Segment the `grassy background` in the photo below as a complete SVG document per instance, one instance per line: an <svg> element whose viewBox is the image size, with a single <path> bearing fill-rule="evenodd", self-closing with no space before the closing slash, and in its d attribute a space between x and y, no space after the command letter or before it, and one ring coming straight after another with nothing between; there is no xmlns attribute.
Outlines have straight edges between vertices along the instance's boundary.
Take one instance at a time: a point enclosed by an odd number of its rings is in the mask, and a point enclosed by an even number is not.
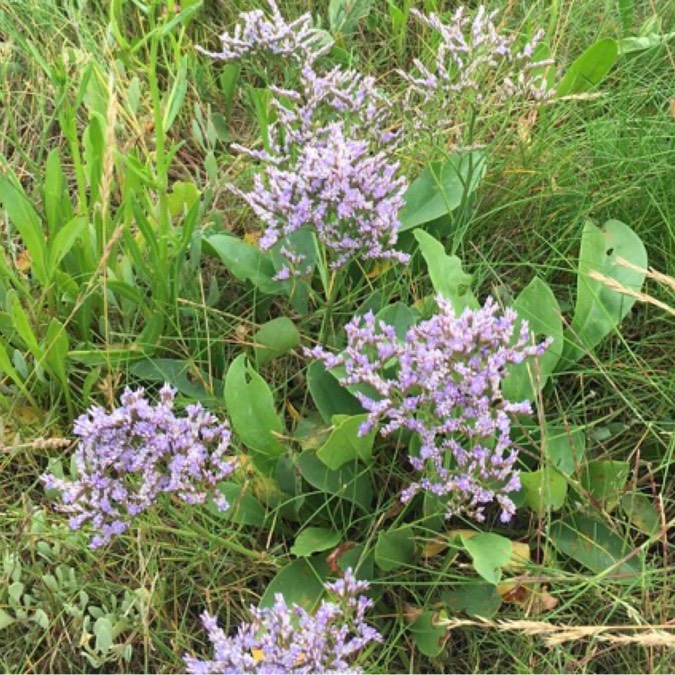
<svg viewBox="0 0 675 675"><path fill-rule="evenodd" d="M287 558L292 534L280 526L270 534L226 526L208 512L167 503L102 552L89 552L52 511L37 478L53 459L70 454L56 439L67 437L69 425L62 386L41 386L36 374L26 385L38 399L37 409L2 383L9 402L2 413L0 461L0 582L21 598L28 618L0 630L0 668L18 672L170 672L181 671L184 650L205 651L197 615L206 607L218 611L223 623L237 625ZM108 140L122 157L132 152L157 180L157 195L177 181L194 181L204 197L198 227L255 233L258 223L225 188L227 181L245 180L242 163L227 152L229 142L255 136L255 123L240 97L228 108L220 66L194 52L194 44L215 46L217 36L254 0L207 0L177 38L163 40L155 53L143 37L151 30L153 10L146 15L138 2L49 2L45 0L0 1L0 172L12 170L37 204L49 151L60 146L68 191L75 202L81 161L63 129L63 111L72 108L74 129L82 135L92 102L77 102L82 73L92 63L103 87L113 82L116 135ZM536 119L511 119L511 132L489 138L504 122L504 111L482 110L481 127L492 146L489 169L475 205L461 224L466 230L459 253L476 279L481 298L492 291L514 296L536 272L550 283L559 299L572 302L580 234L585 218L628 222L644 241L653 267L675 277L675 63L672 44L620 60L596 96L546 107ZM664 524L673 516L674 349L675 321L660 309L639 303L621 328L573 372L562 375L546 407L552 417L586 428L590 456L628 460L634 469L626 489L650 493ZM537 635L472 626L454 628L442 657L429 661L412 645L406 612L409 605L422 605L435 588L465 580L467 570L422 564L381 578L378 611L387 644L370 655L373 672L670 672L673 650L641 643L614 644L590 637L547 648ZM534 546L531 573L541 578L559 604L540 617L517 605L503 605L497 619L528 618L575 626L660 625L673 619L672 549L665 533L651 544L642 578L628 582L592 575L572 562L560 563L545 542L551 517L519 517L511 536ZM216 374L247 344L260 318L285 312L236 282L213 259L203 259L156 310L162 314L162 352ZM488 5L502 10L508 27L544 26L560 70L597 38L633 35L652 15L659 15L664 32L675 30L675 10L667 0L498 0ZM120 345L131 345L145 324L140 316L103 303L96 333L97 350L107 356L93 366L74 363L70 377L74 411L81 411L93 399L106 405L137 376L112 356ZM395 30L385 1L376 0L370 19L340 45L358 67L396 88L395 67L406 67L423 39L412 24L406 33ZM158 136L152 97L153 78L160 94L169 89L184 55L187 69L185 101L165 139ZM302 399L301 359L292 357L267 367L262 373L281 399ZM114 236L123 209L121 164L111 155L108 161L108 191L95 209ZM389 299L421 299L431 287L413 266L409 271L385 274L378 282ZM92 606L116 618L118 648L103 664L85 618ZM636 547L645 543L645 536L618 510L601 516ZM328 2L280 0L282 11L291 16L309 10L325 19ZM335 307L336 326L352 314L367 289L356 289ZM7 254L21 270L21 249L2 218L0 234ZM404 146L400 159L414 177L420 150ZM667 288L649 281L647 291L674 306ZM311 316L298 327L306 339L317 333ZM105 291L106 275L94 275L90 293ZM38 331L42 309L37 300L30 317ZM167 162L165 149L180 141L175 157ZM175 3L167 2L154 13L173 12Z"/></svg>

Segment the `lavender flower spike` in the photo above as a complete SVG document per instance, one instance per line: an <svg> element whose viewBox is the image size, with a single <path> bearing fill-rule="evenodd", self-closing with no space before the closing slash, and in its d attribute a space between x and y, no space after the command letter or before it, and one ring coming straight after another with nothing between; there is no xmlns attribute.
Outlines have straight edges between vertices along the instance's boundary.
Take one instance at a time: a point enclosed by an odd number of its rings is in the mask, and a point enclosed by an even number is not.
<svg viewBox="0 0 675 675"><path fill-rule="evenodd" d="M281 14L274 0L267 0L271 11L269 20L263 11L257 10L240 13L240 23L236 25L232 34L226 33L221 34L222 52L210 52L198 46L198 50L209 57L225 61L242 59L253 54L267 53L292 58L303 64L309 64L332 47L332 42L325 33L313 28L311 15L307 13L288 23Z"/></svg>
<svg viewBox="0 0 675 675"><path fill-rule="evenodd" d="M227 508L227 503L215 485L234 471L235 463L226 456L231 435L227 422L222 423L198 404L187 406L185 417L177 417L173 411L175 391L167 384L160 390L160 402L153 407L144 396L144 389L126 390L121 398L122 405L108 414L102 407L93 407L75 422L74 432L81 439L74 456L79 478L71 482L52 475L42 475L45 488L61 491L62 504L57 509L72 514L70 524L73 529L80 529L88 520L92 523L95 533L90 543L91 548L96 548L110 541L112 537L125 531L133 518L153 505L161 493L173 493L188 504L202 503L212 494L219 509Z"/></svg>
<svg viewBox="0 0 675 675"><path fill-rule="evenodd" d="M374 395L356 394L370 416L359 432L364 435L382 422L381 435L388 435L400 429L407 429L416 433L420 440L420 450L409 457L409 462L422 476L403 491L402 501L409 501L419 490L427 490L447 501L447 517L463 512L479 521L484 519L484 507L495 500L502 508L502 521L508 521L516 510L508 494L520 488L519 473L515 466L517 455L510 437L511 415L532 413L530 403L504 400L500 387L510 365L543 354L551 341L531 346L528 326L525 321L516 335L517 314L511 309L500 315L498 305L490 298L479 310L466 309L458 318L448 300L438 296L439 313L407 331L404 342L399 342L393 327L376 320L372 313L353 319L346 327L348 345L344 352L334 356L319 347L307 353L324 361L327 368L344 367L346 375L340 379L341 385L368 385Z"/></svg>
<svg viewBox="0 0 675 675"><path fill-rule="evenodd" d="M241 673L291 673L362 672L353 662L361 650L370 642L382 640L381 635L365 622L365 615L374 603L361 593L370 585L364 581L357 581L352 571L348 569L341 580L324 584L332 600L324 600L313 615L295 604L289 608L281 594L276 594L274 607L264 608L251 607L252 622L241 625L233 636L228 636L218 627L216 619L207 613L202 614L203 623L214 649L214 660L202 661L188 655L184 656L187 672L195 675Z"/></svg>

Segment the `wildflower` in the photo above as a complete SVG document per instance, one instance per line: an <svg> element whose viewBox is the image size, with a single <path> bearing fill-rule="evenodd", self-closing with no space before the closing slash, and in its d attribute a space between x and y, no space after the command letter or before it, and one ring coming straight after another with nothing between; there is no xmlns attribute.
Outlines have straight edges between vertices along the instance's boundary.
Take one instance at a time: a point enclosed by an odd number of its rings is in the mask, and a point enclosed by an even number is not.
<svg viewBox="0 0 675 675"><path fill-rule="evenodd" d="M226 33L221 34L222 52L211 52L197 46L197 50L210 57L221 60L237 60L257 54L269 54L292 58L301 63L310 63L331 48L332 42L326 33L313 28L311 14L304 14L294 21L288 23L281 14L274 0L268 0L271 15L269 19L261 9L240 13L240 23L235 26L232 34Z"/></svg>
<svg viewBox="0 0 675 675"><path fill-rule="evenodd" d="M324 361L327 368L343 367L345 374L340 380L343 386L362 385L356 395L369 414L359 433L363 435L382 422L381 435L388 435L402 428L416 433L420 440L420 450L409 457L410 464L423 476L403 490L402 499L406 503L421 489L447 499L447 517L463 512L479 521L484 519L484 506L496 500L502 508L502 521L508 521L516 510L507 493L520 489L519 473L515 466L517 455L510 437L512 414L531 414L531 403L504 401L500 387L509 366L543 353L549 344L529 345L529 326L523 321L519 334L515 335L517 314L511 309L500 315L496 304L491 298L478 310L467 309L457 318L450 303L438 296L439 313L408 330L403 342L399 342L393 327L377 321L372 313L353 319L346 327L348 345L344 352L334 356L319 347L307 353Z"/></svg>
<svg viewBox="0 0 675 675"><path fill-rule="evenodd" d="M365 622L365 614L372 606L372 601L362 594L370 585L364 581L357 581L352 571L348 568L342 580L324 584L332 599L322 601L320 606L313 615L295 604L289 607L281 594L276 594L274 606L267 608L251 607L252 622L241 625L234 636L228 636L218 626L215 618L207 613L202 614L203 625L214 648L214 660L202 661L188 655L184 656L187 672L195 674L224 673L297 673L362 672L350 663L368 643L382 639L379 633Z"/></svg>
<svg viewBox="0 0 675 675"><path fill-rule="evenodd" d="M89 546L96 548L110 541L112 537L125 531L133 518L153 505L161 493L173 493L188 504L203 503L211 493L218 508L227 509L227 502L215 486L234 470L234 463L226 456L231 435L227 422L222 423L198 404L187 406L185 417L177 417L173 411L175 392L168 384L160 390L160 401L155 407L145 398L143 389L126 389L121 398L122 405L109 414L101 407L93 407L75 422L74 432L80 439L75 455L78 478L71 482L52 475L42 475L45 488L60 490L62 503L58 509L73 514L69 524L76 530L91 520L95 533Z"/></svg>
<svg viewBox="0 0 675 675"><path fill-rule="evenodd" d="M399 163L390 160L384 152L371 153L369 141L353 139L346 135L344 123L333 122L310 138L298 149L297 156L280 157L278 162L267 164L263 172L254 177L254 189L250 192L236 191L249 205L267 227L258 244L265 251L303 227L315 231L318 239L332 254L331 267L338 268L356 256L366 259L394 259L404 262L409 258L394 249L399 225L398 212L402 208L406 182L404 178L396 175ZM291 260L296 266L299 260Z"/></svg>

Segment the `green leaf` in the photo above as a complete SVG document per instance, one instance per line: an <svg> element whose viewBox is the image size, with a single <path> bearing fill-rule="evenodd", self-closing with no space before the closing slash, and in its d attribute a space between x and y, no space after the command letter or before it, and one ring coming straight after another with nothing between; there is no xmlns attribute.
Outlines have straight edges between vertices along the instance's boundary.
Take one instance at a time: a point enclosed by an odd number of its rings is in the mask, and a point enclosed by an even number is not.
<svg viewBox="0 0 675 675"><path fill-rule="evenodd" d="M187 55L183 55L180 64L177 75L169 95L163 119L163 130L165 134L170 129L180 110L183 104L187 90L187 72L188 60Z"/></svg>
<svg viewBox="0 0 675 675"><path fill-rule="evenodd" d="M496 589L495 585L491 583L474 582L462 584L443 594L443 601L453 613L460 612L484 618L489 618L496 614L502 603L502 599Z"/></svg>
<svg viewBox="0 0 675 675"><path fill-rule="evenodd" d="M31 258L31 269L36 279L45 286L49 280L46 267L46 243L40 218L22 189L12 184L6 176L0 176L0 202L6 211L9 219L19 234Z"/></svg>
<svg viewBox="0 0 675 675"><path fill-rule="evenodd" d="M544 354L536 359L528 359L524 362L510 367L509 372L502 385L502 391L506 399L513 401L529 400L534 401L538 400L538 389L543 389L561 357L563 346L563 327L560 307L548 284L535 277L514 301L513 306L518 315L514 335L519 336L523 320L528 322L531 337L530 344L541 343L542 337L553 337L553 342Z"/></svg>
<svg viewBox="0 0 675 675"><path fill-rule="evenodd" d="M461 536L465 548L471 557L475 571L484 579L491 584L498 584L502 576L502 568L511 558L513 549L511 540L493 533L480 533L471 537Z"/></svg>
<svg viewBox="0 0 675 675"><path fill-rule="evenodd" d="M263 293L273 295L279 295L286 294L288 288L283 284L273 279L276 273L271 258L258 249L233 236L222 234L216 234L203 239L205 250L209 251L216 255L236 278L243 281L248 280Z"/></svg>
<svg viewBox="0 0 675 675"><path fill-rule="evenodd" d="M627 37L618 41L619 56L623 56L634 53L644 51L665 45L671 40L675 39L675 32L671 32L666 34L651 33L643 36L633 37Z"/></svg>
<svg viewBox="0 0 675 675"><path fill-rule="evenodd" d="M640 575L641 570L640 562L636 556L617 564L631 552L631 545L603 523L586 516L578 515L554 524L550 530L549 539L560 552L574 559L592 571L599 574L609 571L614 574Z"/></svg>
<svg viewBox="0 0 675 675"><path fill-rule="evenodd" d="M44 205L49 231L52 234L56 231L60 224L70 217L70 211L67 193L65 186L65 177L61 165L59 148L53 148L48 155L45 167L44 200Z"/></svg>
<svg viewBox="0 0 675 675"><path fill-rule="evenodd" d="M35 358L37 362L41 362L43 358L44 354L34 333L28 317L16 295L12 295L10 302L10 312L17 332Z"/></svg>
<svg viewBox="0 0 675 675"><path fill-rule="evenodd" d="M435 291L451 302L457 315L461 314L466 307L477 309L479 305L471 290L472 276L463 271L461 260L456 256L450 256L446 254L443 244L426 232L417 228L413 233L418 242L420 250L427 264L431 281Z"/></svg>
<svg viewBox="0 0 675 675"><path fill-rule="evenodd" d="M636 292L641 290L645 274L619 264L617 260L622 259L645 271L647 267L647 254L643 243L630 227L619 221L609 220L601 229L589 221L585 225L582 237L577 284L577 302L570 330L565 331L565 344L558 370L577 362L588 350L592 349L619 325L635 303L635 299L610 288L601 281L591 278L590 273L598 273Z"/></svg>
<svg viewBox="0 0 675 675"><path fill-rule="evenodd" d="M283 430L282 420L275 410L272 393L267 384L249 363L245 355L240 355L231 363L226 376L224 392L227 411L234 429L243 443L247 446L256 465L265 472L272 471L278 457L286 450L274 434L281 434Z"/></svg>
<svg viewBox="0 0 675 675"><path fill-rule="evenodd" d="M101 617L96 620L93 630L96 640L96 650L104 655L109 650L113 643L114 638L113 633L113 626L110 620L106 617Z"/></svg>
<svg viewBox="0 0 675 675"><path fill-rule="evenodd" d="M392 571L402 566L411 564L414 560L416 547L413 529L409 524L401 527L384 531L379 534L375 549L375 562L379 568L386 572Z"/></svg>
<svg viewBox="0 0 675 675"><path fill-rule="evenodd" d="M625 488L630 468L628 462L607 460L592 460L581 471L581 485L608 511L612 510L618 503L619 499Z"/></svg>
<svg viewBox="0 0 675 675"><path fill-rule="evenodd" d="M261 527L265 524L266 512L261 503L242 486L238 484L230 482L224 482L217 485L217 489L223 494L229 505L227 509L221 511L213 504L210 505L211 512L220 517L231 520L234 523L250 526Z"/></svg>
<svg viewBox="0 0 675 675"><path fill-rule="evenodd" d="M308 527L301 532L296 539L290 553L299 557L308 557L314 553L331 549L337 546L341 539L340 533L330 529L319 527Z"/></svg>
<svg viewBox="0 0 675 675"><path fill-rule="evenodd" d="M358 459L367 463L371 459L376 430L374 429L364 436L359 435L359 428L368 418L367 414L353 416L340 416L324 445L316 453L318 458L329 468L335 470L348 462Z"/></svg>
<svg viewBox="0 0 675 675"><path fill-rule="evenodd" d="M645 494L633 492L622 497L621 502L621 508L633 524L645 533L651 536L655 535L661 527L661 523L659 515L651 499Z"/></svg>
<svg viewBox="0 0 675 675"><path fill-rule="evenodd" d="M569 476L573 474L581 463L585 455L586 437L583 428L569 428L547 424L542 442L544 454L554 467L564 475Z"/></svg>
<svg viewBox="0 0 675 675"><path fill-rule="evenodd" d="M343 466L339 469L334 471L325 466L313 451L303 451L298 458L298 467L303 478L311 485L321 491L352 502L362 507L364 511L369 511L373 498L373 488L369 475L364 472L357 472L353 464Z"/></svg>
<svg viewBox="0 0 675 675"><path fill-rule="evenodd" d="M315 361L308 366L307 377L308 387L314 403L325 422L330 423L333 416L338 414L355 415L362 413L363 409L357 398L339 384L338 380L329 372L325 368L321 362Z"/></svg>
<svg viewBox="0 0 675 675"><path fill-rule="evenodd" d="M272 607L275 601L275 594L281 593L288 605L297 604L308 611L315 609L324 593L324 582L328 573L327 565L321 556L316 556L310 559L298 558L281 569L268 585L259 603L259 607Z"/></svg>
<svg viewBox="0 0 675 675"><path fill-rule="evenodd" d="M374 0L331 0L328 9L329 24L332 33L335 34L339 33L348 34L354 31L359 21L367 17L373 6Z"/></svg>
<svg viewBox="0 0 675 675"><path fill-rule="evenodd" d="M393 326L396 336L400 340L404 340L409 329L416 324L420 317L420 315L418 311L409 307L401 302L397 302L392 305L388 305L380 310L374 317L379 321L383 321L389 326Z"/></svg>
<svg viewBox="0 0 675 675"><path fill-rule="evenodd" d="M405 205L399 214L400 224L399 230L404 231L437 219L454 211L479 186L486 169L486 157L484 152L479 150L466 153L453 154L445 160L431 163L410 186L404 195Z"/></svg>
<svg viewBox="0 0 675 675"><path fill-rule="evenodd" d="M172 190L167 199L168 203L169 211L172 217L182 216L184 212L189 212L199 202L200 196L200 191L194 183L183 181L178 181L172 185Z"/></svg>
<svg viewBox="0 0 675 675"><path fill-rule="evenodd" d="M207 373L198 368L196 364L188 360L161 358L144 359L130 365L130 372L135 376L143 380L160 384L167 381L182 394L188 397L202 402L211 404L218 403L222 392L222 381L213 378ZM202 383L207 383L213 387L213 393L209 392Z"/></svg>
<svg viewBox="0 0 675 675"><path fill-rule="evenodd" d="M446 641L448 636L448 632L445 627L434 625L435 613L431 611L425 611L417 618L410 628L411 633L416 644L421 653L428 657L432 658L437 657L444 650Z"/></svg>
<svg viewBox="0 0 675 675"><path fill-rule="evenodd" d="M46 365L63 386L65 391L69 393L68 384L67 362L69 350L69 341L68 334L62 323L55 318L52 318L47 328L45 346L44 352Z"/></svg>
<svg viewBox="0 0 675 675"><path fill-rule="evenodd" d="M549 511L559 510L563 506L567 494L568 486L565 477L552 468L547 468L532 472L521 472L520 478L525 498L525 504L538 515L543 516Z"/></svg>
<svg viewBox="0 0 675 675"><path fill-rule="evenodd" d="M558 85L557 96L563 96L584 93L592 90L603 80L612 68L618 57L618 46L616 40L609 38L605 38L596 42L584 51L571 65Z"/></svg>
<svg viewBox="0 0 675 675"><path fill-rule="evenodd" d="M16 619L9 614L4 610L0 608L0 631L1 631L16 622Z"/></svg>
<svg viewBox="0 0 675 675"><path fill-rule="evenodd" d="M263 324L253 337L256 360L259 365L263 365L272 360L289 352L300 344L300 335L294 323L288 317L280 317Z"/></svg>
<svg viewBox="0 0 675 675"><path fill-rule="evenodd" d="M75 217L57 231L55 236L49 246L49 268L48 272L50 279L54 274L56 269L62 260L70 251L75 243L82 235L86 227L88 226L87 221L84 217Z"/></svg>

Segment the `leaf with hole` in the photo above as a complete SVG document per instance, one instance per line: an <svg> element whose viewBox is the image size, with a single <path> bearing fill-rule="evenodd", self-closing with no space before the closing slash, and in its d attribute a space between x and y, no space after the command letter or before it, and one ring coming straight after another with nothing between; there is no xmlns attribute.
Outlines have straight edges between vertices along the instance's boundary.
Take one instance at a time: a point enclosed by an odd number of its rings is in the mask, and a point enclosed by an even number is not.
<svg viewBox="0 0 675 675"><path fill-rule="evenodd" d="M622 261L643 271L647 269L647 253L641 240L629 226L617 220L609 220L601 229L588 220L583 230L577 280L577 300L573 319L569 330L565 331L565 346L557 370L564 369L577 362L587 351L592 349L608 335L616 329L635 303L635 299L608 285L613 284L625 287L634 292L640 292L646 273L627 267ZM598 274L603 275L605 282L593 276Z"/></svg>
<svg viewBox="0 0 675 675"><path fill-rule="evenodd" d="M452 155L443 161L432 162L410 186L404 195L405 205L399 214L400 224L399 231L405 231L439 218L452 212L464 202L478 187L486 170L486 156L483 151L477 150L467 153L459 153Z"/></svg>

